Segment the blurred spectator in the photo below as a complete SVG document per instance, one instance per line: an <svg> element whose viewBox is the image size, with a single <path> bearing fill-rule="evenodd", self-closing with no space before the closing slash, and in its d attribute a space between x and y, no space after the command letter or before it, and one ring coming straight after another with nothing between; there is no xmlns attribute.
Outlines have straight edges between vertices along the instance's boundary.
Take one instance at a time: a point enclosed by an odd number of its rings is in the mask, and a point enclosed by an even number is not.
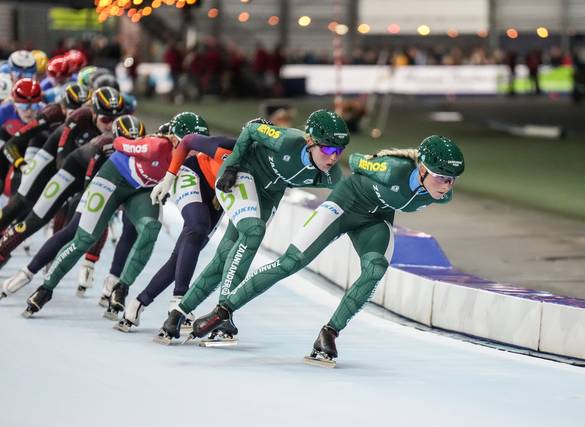
<svg viewBox="0 0 585 427"><path fill-rule="evenodd" d="M509 81L508 96L515 96L515 87L514 87L516 75L517 55L515 51L508 51L506 58L506 64L508 68L509 72Z"/></svg>
<svg viewBox="0 0 585 427"><path fill-rule="evenodd" d="M539 50L534 50L527 55L525 59L525 63L528 69L529 73L529 77L531 84L532 93L535 95L539 95L541 92L539 82L539 68L542 63L541 54Z"/></svg>
<svg viewBox="0 0 585 427"><path fill-rule="evenodd" d="M179 82L179 78L182 71L183 55L176 41L172 41L168 46L163 56L163 60L169 67L171 77L173 86L173 89L170 94L171 100L174 101L177 94L178 86Z"/></svg>

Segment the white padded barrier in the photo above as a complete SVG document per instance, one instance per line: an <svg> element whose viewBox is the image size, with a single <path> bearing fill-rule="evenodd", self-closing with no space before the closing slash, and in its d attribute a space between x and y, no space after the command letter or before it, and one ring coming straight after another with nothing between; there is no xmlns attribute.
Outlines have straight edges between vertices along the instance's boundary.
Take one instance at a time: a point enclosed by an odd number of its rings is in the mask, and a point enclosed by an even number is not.
<svg viewBox="0 0 585 427"><path fill-rule="evenodd" d="M431 322L433 326L485 338L534 350L538 350L540 332L541 310L541 302L496 293L437 281L434 286L434 292Z"/></svg>
<svg viewBox="0 0 585 427"><path fill-rule="evenodd" d="M390 267L386 275L384 284L385 292L384 300L382 305L392 311L403 316L431 327L431 322L435 281L418 276L414 274Z"/></svg>
<svg viewBox="0 0 585 427"><path fill-rule="evenodd" d="M585 359L585 310L580 308L551 303L543 303L541 332L540 335L540 351L565 355L578 358Z"/></svg>

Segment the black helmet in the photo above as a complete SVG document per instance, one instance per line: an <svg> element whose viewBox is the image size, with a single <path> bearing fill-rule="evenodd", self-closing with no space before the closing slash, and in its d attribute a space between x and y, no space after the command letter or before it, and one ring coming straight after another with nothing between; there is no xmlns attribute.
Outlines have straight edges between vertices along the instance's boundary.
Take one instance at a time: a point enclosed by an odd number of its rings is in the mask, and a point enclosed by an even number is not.
<svg viewBox="0 0 585 427"><path fill-rule="evenodd" d="M92 107L94 112L99 115L114 117L120 115L124 110L124 100L120 93L116 89L108 87L103 87L94 91L92 95Z"/></svg>
<svg viewBox="0 0 585 427"><path fill-rule="evenodd" d="M112 126L112 130L113 134L117 137L121 136L125 137L129 139L135 139L144 136L146 132L145 127L143 122L134 116L130 115L124 115L114 120Z"/></svg>
<svg viewBox="0 0 585 427"><path fill-rule="evenodd" d="M66 108L71 110L76 109L80 107L88 101L90 97L90 91L84 86L80 84L76 83L70 83L65 86L63 94L62 100L66 107Z"/></svg>

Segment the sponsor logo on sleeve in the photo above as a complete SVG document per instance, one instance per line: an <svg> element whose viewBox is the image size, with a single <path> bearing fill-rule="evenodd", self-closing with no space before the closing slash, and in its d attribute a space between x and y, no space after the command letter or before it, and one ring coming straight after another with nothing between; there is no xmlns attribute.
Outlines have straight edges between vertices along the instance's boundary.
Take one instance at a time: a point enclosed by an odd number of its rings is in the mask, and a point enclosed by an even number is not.
<svg viewBox="0 0 585 427"><path fill-rule="evenodd" d="M360 159L358 163L358 168L362 169L363 170L377 172L384 172L388 170L388 166L386 163L380 162L374 162L363 159Z"/></svg>
<svg viewBox="0 0 585 427"><path fill-rule="evenodd" d="M265 124L261 124L257 129L259 132L264 134L274 139L278 139L281 135L281 132Z"/></svg>

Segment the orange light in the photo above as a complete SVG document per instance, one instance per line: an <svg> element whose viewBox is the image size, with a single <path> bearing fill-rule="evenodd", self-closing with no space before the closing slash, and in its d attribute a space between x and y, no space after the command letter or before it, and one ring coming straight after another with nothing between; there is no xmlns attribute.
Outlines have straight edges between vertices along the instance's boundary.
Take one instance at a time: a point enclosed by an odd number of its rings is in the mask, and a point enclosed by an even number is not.
<svg viewBox="0 0 585 427"><path fill-rule="evenodd" d="M142 17L140 13L136 13L131 17L131 21L134 23L138 23Z"/></svg>
<svg viewBox="0 0 585 427"><path fill-rule="evenodd" d="M164 3L167 5L171 5L175 4L176 0L164 0Z"/></svg>
<svg viewBox="0 0 585 427"><path fill-rule="evenodd" d="M178 8L183 8L185 6L185 2L184 0L180 0L176 2L175 6Z"/></svg>
<svg viewBox="0 0 585 427"><path fill-rule="evenodd" d="M484 29L485 30L479 30L477 33L478 36L482 38L486 38L488 35L488 31Z"/></svg>
<svg viewBox="0 0 585 427"><path fill-rule="evenodd" d="M103 12L99 14L98 21L101 23L105 22L108 19L109 15L107 12Z"/></svg>
<svg viewBox="0 0 585 427"><path fill-rule="evenodd" d="M137 13L137 9L136 8L133 8L129 9L127 13L128 17L130 17L130 18L135 14Z"/></svg>
<svg viewBox="0 0 585 427"><path fill-rule="evenodd" d="M269 25L272 26L278 25L278 24L280 20L278 16L277 16L274 15L269 17L268 22Z"/></svg>
<svg viewBox="0 0 585 427"><path fill-rule="evenodd" d="M196 3L198 1L196 0L186 0L186 2L188 5L192 5Z"/></svg>
<svg viewBox="0 0 585 427"><path fill-rule="evenodd" d="M106 7L111 5L111 0L100 0L99 2L99 6L104 7Z"/></svg>
<svg viewBox="0 0 585 427"><path fill-rule="evenodd" d="M242 4L243 3L245 4L249 3L249 0L240 0Z"/></svg>
<svg viewBox="0 0 585 427"><path fill-rule="evenodd" d="M153 0L152 4L151 5L153 9L159 8L162 4L162 0Z"/></svg>
<svg viewBox="0 0 585 427"><path fill-rule="evenodd" d="M396 34L400 33L400 27L398 24L392 23L394 24L390 24L387 28L387 31L391 34Z"/></svg>
<svg viewBox="0 0 585 427"><path fill-rule="evenodd" d="M109 12L110 14L110 16L116 16L119 10L120 10L118 6L112 6Z"/></svg>
<svg viewBox="0 0 585 427"><path fill-rule="evenodd" d="M358 27L358 32L362 34L366 34L370 32L371 28L368 24L360 24Z"/></svg>
<svg viewBox="0 0 585 427"><path fill-rule="evenodd" d="M328 25L327 27L329 31L335 32L336 26L339 24L335 21L331 21Z"/></svg>
<svg viewBox="0 0 585 427"><path fill-rule="evenodd" d="M143 16L147 16L151 15L152 11L152 8L150 7L146 7L142 9L142 14Z"/></svg>
<svg viewBox="0 0 585 427"><path fill-rule="evenodd" d="M513 28L509 28L508 30L507 28L506 34L510 39L514 39L518 38L519 34L517 30Z"/></svg>
<svg viewBox="0 0 585 427"><path fill-rule="evenodd" d="M127 8L125 7L129 6L130 0L118 0L117 3L118 6L122 8Z"/></svg>
<svg viewBox="0 0 585 427"><path fill-rule="evenodd" d="M243 23L248 21L250 17L250 14L247 12L241 12L238 17L239 22Z"/></svg>
<svg viewBox="0 0 585 427"><path fill-rule="evenodd" d="M458 30L451 28L447 31L447 35L451 38L455 38L459 36Z"/></svg>
<svg viewBox="0 0 585 427"><path fill-rule="evenodd" d="M219 13L219 10L216 8L211 8L208 12L208 17L212 19L217 17Z"/></svg>

